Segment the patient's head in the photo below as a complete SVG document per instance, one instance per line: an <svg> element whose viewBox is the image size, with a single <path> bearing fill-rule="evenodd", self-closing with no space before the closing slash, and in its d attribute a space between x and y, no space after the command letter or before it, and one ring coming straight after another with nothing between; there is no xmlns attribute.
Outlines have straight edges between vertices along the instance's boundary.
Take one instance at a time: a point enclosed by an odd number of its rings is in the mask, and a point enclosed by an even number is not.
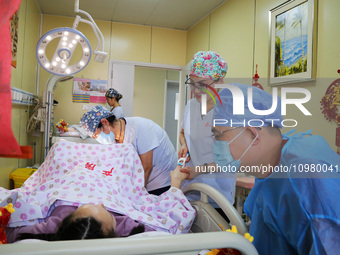
<svg viewBox="0 0 340 255"><path fill-rule="evenodd" d="M88 204L81 206L76 210L65 218L63 220L56 233L46 234L39 234L25 233L21 234L20 239L39 239L51 241L66 240L82 240L87 239L110 238L116 237L115 231L116 227L116 221L113 215L108 212L102 204L95 205L91 204Z"/></svg>
<svg viewBox="0 0 340 255"><path fill-rule="evenodd" d="M109 238L116 237L115 231L116 225L116 221L113 215L110 214L105 208L103 204L94 205L92 204L87 204L81 206L75 211L64 219L61 224L57 232L52 240L81 240L86 239Z"/></svg>
<svg viewBox="0 0 340 255"><path fill-rule="evenodd" d="M108 238L117 237L115 232L117 225L115 217L108 211L107 211L102 203L96 205L90 204L86 204L81 206L75 211L70 215L64 219L56 235L58 239L56 240L78 240L87 239L104 238ZM132 229L128 236L144 232L145 228L143 224L140 224Z"/></svg>
<svg viewBox="0 0 340 255"><path fill-rule="evenodd" d="M76 221L77 219L86 218L88 219L93 218L100 223L102 232L103 231L104 236L115 234L113 234L116 227L116 221L114 216L107 211L102 203L96 205L90 204L83 205L79 207L76 211L71 214L71 219L72 221Z"/></svg>
<svg viewBox="0 0 340 255"><path fill-rule="evenodd" d="M76 210L65 218L63 220L56 233L46 234L41 234L23 233L20 235L20 239L39 239L51 241L70 240L99 239L100 238L110 238L117 237L115 232L117 225L115 217L108 211L105 208L103 204L99 204L95 205L91 204L86 204L81 206ZM132 229L128 236L144 232L145 228L143 224L140 224Z"/></svg>

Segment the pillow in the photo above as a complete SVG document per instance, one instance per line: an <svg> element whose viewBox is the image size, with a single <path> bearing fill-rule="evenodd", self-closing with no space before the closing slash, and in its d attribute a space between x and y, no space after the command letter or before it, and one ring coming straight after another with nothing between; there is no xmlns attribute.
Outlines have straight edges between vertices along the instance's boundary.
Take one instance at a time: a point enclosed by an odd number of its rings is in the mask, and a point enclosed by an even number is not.
<svg viewBox="0 0 340 255"><path fill-rule="evenodd" d="M79 136L83 139L85 139L90 136L88 135L83 127L79 125L70 125L69 128L72 128L76 130L79 134Z"/></svg>

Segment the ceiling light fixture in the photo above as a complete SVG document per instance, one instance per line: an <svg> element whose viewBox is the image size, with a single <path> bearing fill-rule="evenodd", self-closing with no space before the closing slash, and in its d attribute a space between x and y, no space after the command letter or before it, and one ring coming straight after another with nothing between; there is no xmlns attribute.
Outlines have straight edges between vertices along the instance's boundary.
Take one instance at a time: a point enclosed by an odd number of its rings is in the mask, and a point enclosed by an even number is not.
<svg viewBox="0 0 340 255"><path fill-rule="evenodd" d="M53 74L62 76L75 74L85 68L91 59L91 47L88 39L79 31L76 29L80 21L90 25L94 31L97 41L97 47L93 52L95 55L95 61L103 63L108 54L104 50L104 38L100 30L91 16L91 15L84 11L79 9L79 0L75 0L75 7L74 12L85 15L89 20L84 19L77 15L72 28L68 27L58 28L49 31L41 37L37 44L36 55L39 63L44 69ZM59 40L57 47L52 58L50 60L46 55L46 48L54 40ZM74 52L78 44L81 46L82 51L81 58L77 61L71 61ZM102 49L98 51L100 43Z"/></svg>

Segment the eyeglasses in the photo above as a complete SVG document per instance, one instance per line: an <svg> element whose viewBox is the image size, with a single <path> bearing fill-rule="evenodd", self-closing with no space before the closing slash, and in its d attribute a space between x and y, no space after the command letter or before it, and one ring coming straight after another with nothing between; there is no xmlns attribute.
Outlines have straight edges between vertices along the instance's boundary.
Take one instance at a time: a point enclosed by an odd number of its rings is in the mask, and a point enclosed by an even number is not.
<svg viewBox="0 0 340 255"><path fill-rule="evenodd" d="M215 80L211 83L210 84L206 84L202 81L200 82L196 82L196 84L193 80L188 77L186 81L185 80L185 84L189 86L191 90L199 89L202 90L208 88L216 82L216 80Z"/></svg>
<svg viewBox="0 0 340 255"><path fill-rule="evenodd" d="M219 140L222 135L227 132L230 131L234 130L234 129L242 127L243 126L239 126L237 127L233 127L229 129L223 131L219 131L215 129L213 130L211 134L214 140ZM261 130L261 128L259 127L254 127L258 130Z"/></svg>
<svg viewBox="0 0 340 255"><path fill-rule="evenodd" d="M219 131L214 129L211 135L212 135L212 136L214 140L219 140L220 137L225 133L229 131L231 131L237 128L240 128L238 127L233 127L231 128L223 131Z"/></svg>

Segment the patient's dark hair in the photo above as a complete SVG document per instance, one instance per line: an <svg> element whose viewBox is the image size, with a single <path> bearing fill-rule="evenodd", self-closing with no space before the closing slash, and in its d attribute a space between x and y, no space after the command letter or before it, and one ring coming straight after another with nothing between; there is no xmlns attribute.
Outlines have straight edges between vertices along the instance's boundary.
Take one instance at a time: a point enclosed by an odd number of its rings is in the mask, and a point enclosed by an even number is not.
<svg viewBox="0 0 340 255"><path fill-rule="evenodd" d="M112 228L108 234L104 234L102 227L102 223L93 217L79 218L74 219L73 214L71 214L62 221L61 225L56 233L48 234L42 234L22 233L19 238L20 240L25 239L38 239L50 241L71 240L97 239L100 238L113 238L117 236ZM139 224L138 226L133 229L128 236L144 232L145 228L143 224Z"/></svg>
<svg viewBox="0 0 340 255"><path fill-rule="evenodd" d="M115 116L116 115L112 115L110 116L107 118L106 118L111 125L117 120ZM102 123L100 122L99 121L98 128L101 128L102 127Z"/></svg>

